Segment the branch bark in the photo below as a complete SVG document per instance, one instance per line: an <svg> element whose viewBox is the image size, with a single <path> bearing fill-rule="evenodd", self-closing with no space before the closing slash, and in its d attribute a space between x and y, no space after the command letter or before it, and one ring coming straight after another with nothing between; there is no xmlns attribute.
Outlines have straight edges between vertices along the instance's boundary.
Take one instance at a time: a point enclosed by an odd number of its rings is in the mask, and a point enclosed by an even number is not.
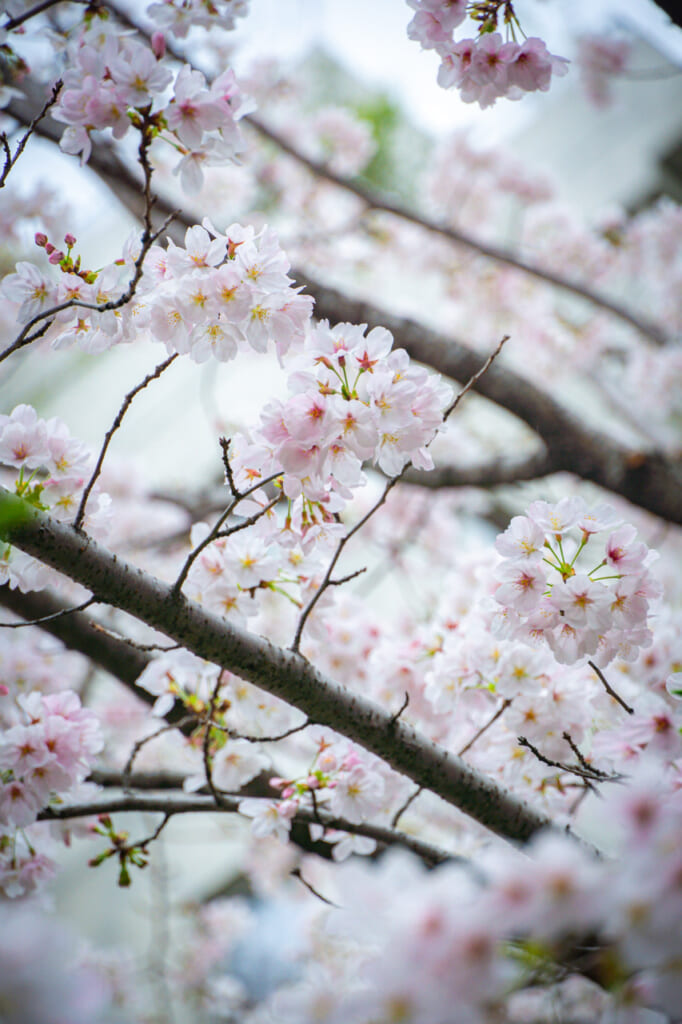
<svg viewBox="0 0 682 1024"><path fill-rule="evenodd" d="M16 496L0 488L0 519L3 539L69 576L89 589L97 599L126 611L206 660L232 672L302 710L312 722L323 724L355 741L424 788L430 790L502 837L523 842L552 822L528 806L382 708L324 676L304 656L280 648L209 613L180 595L175 596L171 587L116 556L86 536L32 508Z"/></svg>

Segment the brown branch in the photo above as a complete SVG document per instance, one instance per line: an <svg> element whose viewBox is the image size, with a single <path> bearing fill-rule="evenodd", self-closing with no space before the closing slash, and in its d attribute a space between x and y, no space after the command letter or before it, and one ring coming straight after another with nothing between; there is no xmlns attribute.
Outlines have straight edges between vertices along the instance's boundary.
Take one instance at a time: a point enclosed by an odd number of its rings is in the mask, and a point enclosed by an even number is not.
<svg viewBox="0 0 682 1024"><path fill-rule="evenodd" d="M388 711L323 675L301 655L277 647L265 639L240 628L173 593L171 587L104 549L90 538L36 510L5 490L0 488L0 507L3 538L87 587L97 597L139 619L202 658L237 675L300 709L313 722L328 726L385 760L389 765L502 836L524 842L542 828L552 827L549 819L418 732L401 720L394 721Z"/></svg>
<svg viewBox="0 0 682 1024"><path fill-rule="evenodd" d="M0 180L0 188L4 187L7 177L23 152L30 137L34 132L39 121L43 119L50 107L55 104L63 85L61 78L54 84L50 97L46 100L41 109L32 119L17 145L14 154L12 155L5 132L0 134L0 138L6 156Z"/></svg>
<svg viewBox="0 0 682 1024"><path fill-rule="evenodd" d="M625 702L618 694L608 682L605 676L599 667L591 660L587 662L601 682L608 694L630 715L634 714L634 709Z"/></svg>
<svg viewBox="0 0 682 1024"><path fill-rule="evenodd" d="M662 346L668 344L670 340L659 326L647 320L641 315L581 283L564 277L557 273L525 260L510 250L478 240L462 231L413 211L363 184L356 179L351 180L334 173L326 164L308 158L278 132L253 115L246 115L244 119L264 137L315 175L353 194L364 202L369 209L388 213L457 244L472 250L480 255L516 269L539 280L568 292L611 314L635 329L655 345Z"/></svg>
<svg viewBox="0 0 682 1024"><path fill-rule="evenodd" d="M159 812L168 816L190 813L236 813L244 796L223 794L217 803L211 795L192 795L168 793L163 795L140 796L131 794L95 799L81 805L49 807L40 812L37 819L43 821L69 820L101 814L109 814L129 812ZM292 820L303 825L320 824L325 828L370 838L386 846L402 846L412 851L429 865L450 861L465 863L464 859L432 844L393 829L368 823L356 823L330 815L323 811L316 812L300 809Z"/></svg>
<svg viewBox="0 0 682 1024"><path fill-rule="evenodd" d="M556 471L546 450L531 453L524 457L514 459L506 458L465 466L450 465L436 466L432 471L410 470L403 479L404 483L416 485L429 489L464 487L489 488L538 479L550 475Z"/></svg>

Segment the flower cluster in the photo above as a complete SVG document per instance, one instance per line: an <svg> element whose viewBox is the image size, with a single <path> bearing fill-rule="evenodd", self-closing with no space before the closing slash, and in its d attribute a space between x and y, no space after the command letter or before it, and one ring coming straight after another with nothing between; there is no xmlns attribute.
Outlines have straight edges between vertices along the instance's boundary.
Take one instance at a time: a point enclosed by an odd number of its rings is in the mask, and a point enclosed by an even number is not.
<svg viewBox="0 0 682 1024"><path fill-rule="evenodd" d="M41 419L32 407L22 403L8 415L0 414L0 464L20 471L14 485L15 493L35 507L63 520L76 514L83 492L91 459L89 451L83 443L71 437L65 424L59 418ZM51 579L50 570L36 559L9 545L1 545L0 550L0 581L24 591L40 589ZM110 497L95 487L90 496L84 522L87 532L99 537L106 531L110 515Z"/></svg>
<svg viewBox="0 0 682 1024"><path fill-rule="evenodd" d="M302 343L304 328L311 315L313 299L300 294L287 274L289 263L274 233L266 228L257 234L253 228L233 224L221 235L206 218L202 226L187 229L184 249L169 241L168 249L152 246L145 262L145 277L139 292L141 300L133 314L138 327L147 326L153 338L164 343L169 352L187 353L199 364L213 357L223 362L232 359L240 348L247 344L257 352L264 352L270 340L274 340L280 358L292 344Z"/></svg>
<svg viewBox="0 0 682 1024"><path fill-rule="evenodd" d="M135 300L121 305L140 253L140 240L136 233L126 241L122 257L96 271L83 269L71 253L76 238L66 235L66 254L37 234L36 242L62 274L56 283L29 261L17 263L16 272L2 279L2 294L19 305L18 319L25 324L35 316L47 316L57 305L68 304L56 313L46 335L57 349L76 343L85 351L97 354L118 344L133 342L145 328L172 353L185 353L198 364L212 358L228 362L245 344L262 353L273 339L280 357L294 344L302 343L305 326L311 315L313 300L296 289L287 273L290 264L274 233L266 227L257 234L253 228L232 224L222 236L206 218L203 225L186 229L184 249L169 240L167 248L152 244L144 262L143 274L135 291Z"/></svg>
<svg viewBox="0 0 682 1024"><path fill-rule="evenodd" d="M467 0L406 0L416 13L408 26L408 36L421 44L423 49L435 49L441 58L437 82L444 88L457 87L464 102L478 102L481 108L489 107L499 98L520 99L524 93L549 90L552 75L565 75L568 61L550 53L542 39L531 37L520 44L513 40L504 41L501 34L496 31L500 3L475 4ZM478 36L454 41L453 32L464 20L468 13L480 22ZM504 2L504 23L513 30L517 22L511 3Z"/></svg>
<svg viewBox="0 0 682 1024"><path fill-rule="evenodd" d="M167 91L173 80L173 71L164 63L162 37L155 49L123 33L108 19L91 18L79 37L71 41L67 49L69 65L63 76L64 86L52 115L67 125L59 145L65 152L81 155L84 162L89 159L92 148L90 133L94 130L110 129L115 139L123 139L131 126L149 129L151 138L170 133L169 141L183 154L177 169L185 191L198 191L203 181L202 166L233 159L243 147L237 121L250 107L243 97L231 71L223 72L209 87L201 73L184 64L175 77L173 97L167 102Z"/></svg>
<svg viewBox="0 0 682 1024"><path fill-rule="evenodd" d="M5 731L0 740L0 828L23 828L35 822L38 813L55 796L63 795L83 780L89 771L94 757L103 748L97 716L83 707L74 691L43 695L36 691L16 698L22 720Z"/></svg>
<svg viewBox="0 0 682 1024"><path fill-rule="evenodd" d="M640 647L650 645L651 634L647 626L650 599L660 595L660 588L648 569L655 556L642 541L637 541L635 528L622 522L610 506L602 505L589 512L582 498L564 498L555 506L539 500L531 504L527 516L514 517L506 531L497 538L496 547L503 560L495 573L500 583L496 592L497 601L505 607L508 634L526 640L546 640L558 661L569 665L589 656L603 666L617 656L632 661ZM592 537L609 530L604 548L596 552Z"/></svg>
<svg viewBox="0 0 682 1024"><path fill-rule="evenodd" d="M596 859L572 839L560 834L540 834L521 852L497 845L478 858L476 871L450 864L430 872L409 855L392 852L376 864L347 864L338 880L344 910L319 910L327 925L323 933L342 943L345 956L333 974L324 969L328 947L315 939L321 928L309 929L305 952L306 970L278 991L261 1020L297 1024L405 1020L447 1024L455 1006L458 1022L505 1020L517 1024L531 1020L576 1019L599 1022L662 1021L679 1010L682 985L677 936L682 902L680 845L682 818L678 779L640 772L633 788L625 792L613 789L601 813L609 828L620 831L628 857L623 863ZM589 972L599 985L575 975L566 983L566 972L556 968L578 954L589 936Z"/></svg>
<svg viewBox="0 0 682 1024"><path fill-rule="evenodd" d="M318 740L312 762L302 777L289 779L273 777L270 784L281 791L280 800L247 799L240 802L239 809L241 814L253 819L253 832L255 836L274 835L282 841L288 840L292 819L299 809L313 810L323 808L334 816L358 823L371 819L376 821L383 808L385 793L385 781L378 762L374 766L361 759L356 750L341 740L331 741L322 734ZM352 853L372 853L375 845L373 841L362 837L352 837L345 833L313 826L311 832L313 839L323 838L334 845L332 853L335 860L343 860Z"/></svg>
<svg viewBox="0 0 682 1024"><path fill-rule="evenodd" d="M452 390L438 377L410 363L407 353L401 349L391 351L393 340L387 329L376 327L365 337L366 325L339 324L332 328L324 320L309 334L305 351L288 381L294 395L285 402L274 401L264 409L259 427L252 432L253 442L241 450L236 461L237 479L245 482L269 476L274 472L283 474L283 491L291 499L305 498L309 502L322 503L330 513L338 511L352 495L352 488L363 484L362 463L370 459L390 476L399 473L409 461L423 470L434 466L426 447L440 428Z"/></svg>

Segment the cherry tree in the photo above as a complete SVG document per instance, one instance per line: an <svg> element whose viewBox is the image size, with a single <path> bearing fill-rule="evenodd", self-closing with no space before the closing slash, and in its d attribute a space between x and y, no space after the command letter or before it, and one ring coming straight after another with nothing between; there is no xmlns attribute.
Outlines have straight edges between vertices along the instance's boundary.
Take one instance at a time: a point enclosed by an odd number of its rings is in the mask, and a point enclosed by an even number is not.
<svg viewBox="0 0 682 1024"><path fill-rule="evenodd" d="M590 226L558 204L549 182L502 151L481 148L459 132L431 152L410 195L385 188L390 151L379 119L349 106L315 104L300 76L267 62L238 77L229 66L230 32L250 14L245 0L16 2L3 5L1 217L6 237L0 363L11 404L0 413L0 722L0 891L2 895L0 1006L10 1022L197 1020L445 1024L548 1021L659 1024L681 1020L682 646L679 617L680 423L680 210L670 200ZM163 960L159 990L150 995L127 949L86 954L45 904L66 843L86 872L116 867L114 883L133 892L174 826L208 813L236 824L243 896L223 895L195 907ZM438 84L483 109L547 91L573 68L542 39L524 34L522 3L407 0L406 35L433 55ZM131 417L173 373L194 379L203 367L220 393L221 372L256 396L245 422L217 410L210 445L214 471L203 483L160 486L152 471L116 447ZM31 375L107 360L120 349L149 370L119 396L110 425L94 447L73 435L67 401L50 417L31 396ZM136 220L123 246L79 242L77 188L21 173L41 146L57 146ZM597 103L630 58L621 43L602 37L583 42L580 60ZM262 959L258 985L243 964L255 947ZM153 825L140 836L125 823L135 811Z"/></svg>

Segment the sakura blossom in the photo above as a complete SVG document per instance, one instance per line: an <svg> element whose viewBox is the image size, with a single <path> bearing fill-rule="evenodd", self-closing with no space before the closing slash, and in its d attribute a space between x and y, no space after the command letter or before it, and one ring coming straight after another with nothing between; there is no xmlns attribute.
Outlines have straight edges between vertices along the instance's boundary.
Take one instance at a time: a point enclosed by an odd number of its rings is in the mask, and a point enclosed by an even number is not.
<svg viewBox="0 0 682 1024"><path fill-rule="evenodd" d="M603 556L593 550L592 538L615 525L615 512L605 507L588 513L581 499L562 499L555 507L542 501L531 503L527 517L519 517L496 543L498 551L506 557L495 572L501 583L496 592L497 601L520 615L515 635L545 639L560 662L570 664L594 654L601 665L608 664L619 650L623 654L629 644L648 646L652 635L646 626L651 602L661 592L648 567L655 556L643 542L634 543L638 531L627 523L609 534ZM544 538L542 549L531 547L532 563L527 555L529 535L539 546L541 533ZM579 564L586 566L591 558L592 569L580 573ZM549 572L539 565L541 551Z"/></svg>

